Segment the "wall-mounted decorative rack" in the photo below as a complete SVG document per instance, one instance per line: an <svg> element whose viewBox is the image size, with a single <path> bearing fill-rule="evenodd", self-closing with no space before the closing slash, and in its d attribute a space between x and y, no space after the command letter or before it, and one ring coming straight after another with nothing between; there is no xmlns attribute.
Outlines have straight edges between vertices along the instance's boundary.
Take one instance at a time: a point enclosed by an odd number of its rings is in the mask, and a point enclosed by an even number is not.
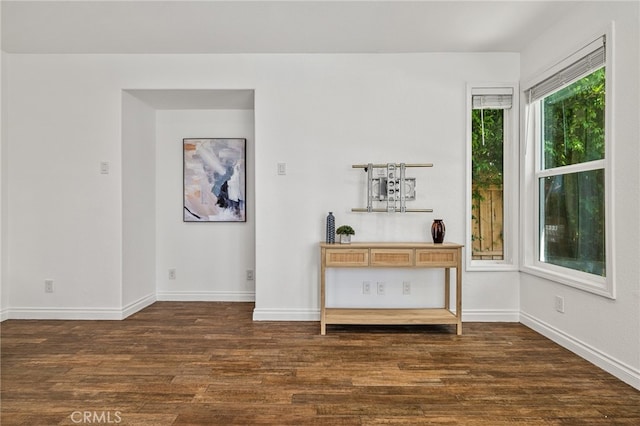
<svg viewBox="0 0 640 426"><path fill-rule="evenodd" d="M433 167L432 163L414 164L397 163L377 164L370 163L366 164L358 164L352 165L352 168L362 168L367 174L367 208L352 208L352 212L386 212L390 213L399 212L432 212L432 209L410 209L406 207L406 201L411 201L416 199L416 179L405 177L406 168L421 167ZM373 208L374 201L386 203L386 208ZM373 173L374 169L386 169L385 174L379 173L376 177Z"/></svg>

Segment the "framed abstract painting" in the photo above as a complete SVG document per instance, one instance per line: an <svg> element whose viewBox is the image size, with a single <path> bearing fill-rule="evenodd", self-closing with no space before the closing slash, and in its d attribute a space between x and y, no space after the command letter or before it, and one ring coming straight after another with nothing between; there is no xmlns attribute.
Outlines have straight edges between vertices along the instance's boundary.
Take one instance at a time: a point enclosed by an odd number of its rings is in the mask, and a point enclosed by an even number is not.
<svg viewBox="0 0 640 426"><path fill-rule="evenodd" d="M183 167L184 193L183 222L246 222L246 139L240 138L184 138L183 143Z"/></svg>

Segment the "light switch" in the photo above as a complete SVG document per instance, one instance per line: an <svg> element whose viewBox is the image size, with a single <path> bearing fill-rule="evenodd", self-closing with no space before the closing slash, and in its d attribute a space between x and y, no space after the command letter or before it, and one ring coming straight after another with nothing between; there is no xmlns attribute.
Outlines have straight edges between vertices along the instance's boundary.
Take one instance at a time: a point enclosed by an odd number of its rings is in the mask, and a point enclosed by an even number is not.
<svg viewBox="0 0 640 426"><path fill-rule="evenodd" d="M278 175L286 175L286 163L278 163L277 166Z"/></svg>

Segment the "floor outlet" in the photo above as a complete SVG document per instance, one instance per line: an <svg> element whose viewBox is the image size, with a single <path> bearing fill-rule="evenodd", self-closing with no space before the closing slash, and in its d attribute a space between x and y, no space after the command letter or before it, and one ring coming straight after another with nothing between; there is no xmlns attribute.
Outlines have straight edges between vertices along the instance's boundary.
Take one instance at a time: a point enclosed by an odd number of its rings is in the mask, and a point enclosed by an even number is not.
<svg viewBox="0 0 640 426"><path fill-rule="evenodd" d="M377 294L380 295L385 295L385 283L383 282L378 282L377 285Z"/></svg>
<svg viewBox="0 0 640 426"><path fill-rule="evenodd" d="M53 281L54 280L48 279L46 280L45 281L45 292L48 293L52 293L54 292Z"/></svg>
<svg viewBox="0 0 640 426"><path fill-rule="evenodd" d="M362 290L362 294L365 295L370 295L371 293L371 283L367 281L364 281L363 283Z"/></svg>
<svg viewBox="0 0 640 426"><path fill-rule="evenodd" d="M407 281L406 281L404 282L403 283L403 295L410 295L411 293L411 283Z"/></svg>
<svg viewBox="0 0 640 426"><path fill-rule="evenodd" d="M175 280L176 278L176 269L174 268L170 268L168 272L168 276L170 280Z"/></svg>

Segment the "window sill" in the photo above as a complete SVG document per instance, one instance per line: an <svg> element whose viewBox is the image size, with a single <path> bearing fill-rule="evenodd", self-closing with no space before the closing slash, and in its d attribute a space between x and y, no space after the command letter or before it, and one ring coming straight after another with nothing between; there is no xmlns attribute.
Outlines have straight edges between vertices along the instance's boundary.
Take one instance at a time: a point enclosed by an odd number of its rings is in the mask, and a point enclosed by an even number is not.
<svg viewBox="0 0 640 426"><path fill-rule="evenodd" d="M500 262L496 261L495 262L487 261L471 261L467 262L465 270L469 272L516 272L520 270L518 266L513 264Z"/></svg>
<svg viewBox="0 0 640 426"><path fill-rule="evenodd" d="M611 283L611 278L598 277L593 275L569 270L562 268L550 266L541 267L529 265L525 265L520 270L521 272L549 280L559 284L565 285L611 299L615 299L615 289Z"/></svg>

